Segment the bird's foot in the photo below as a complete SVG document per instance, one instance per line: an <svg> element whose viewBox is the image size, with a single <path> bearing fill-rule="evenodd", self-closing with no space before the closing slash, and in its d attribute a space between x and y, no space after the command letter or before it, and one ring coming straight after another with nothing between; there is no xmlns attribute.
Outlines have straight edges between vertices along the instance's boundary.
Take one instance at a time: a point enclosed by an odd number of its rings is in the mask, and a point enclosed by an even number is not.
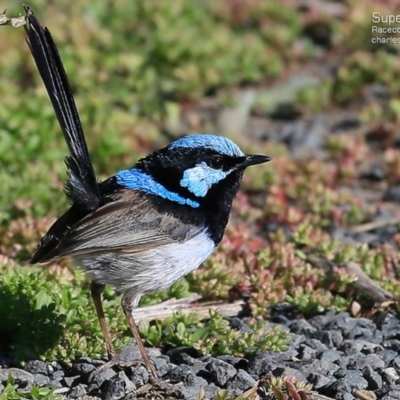
<svg viewBox="0 0 400 400"><path fill-rule="evenodd" d="M153 390L159 393L162 392L164 396L165 395L169 395L173 393L174 391L174 385L168 382L163 381L159 378L158 377L150 376L149 381L149 382L144 385L137 390L137 394L145 393L149 390Z"/></svg>
<svg viewBox="0 0 400 400"><path fill-rule="evenodd" d="M122 359L116 355L104 364L96 368L96 373L99 374L115 366L122 368L135 367L140 366L138 365L142 364L142 360L126 360Z"/></svg>

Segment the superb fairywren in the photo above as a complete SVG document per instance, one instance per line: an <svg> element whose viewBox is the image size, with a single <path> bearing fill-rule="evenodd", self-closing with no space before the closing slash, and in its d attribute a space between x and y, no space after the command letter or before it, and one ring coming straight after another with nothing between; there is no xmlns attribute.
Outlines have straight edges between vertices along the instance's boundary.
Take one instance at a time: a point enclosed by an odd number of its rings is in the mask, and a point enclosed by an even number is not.
<svg viewBox="0 0 400 400"><path fill-rule="evenodd" d="M121 171L101 183L97 181L89 155L79 117L67 77L55 44L47 28L43 28L29 6L24 6L27 14L27 41L52 103L70 152L66 159L68 177L64 191L73 205L50 228L37 247L31 262L46 262L70 255L92 280L91 292L106 343L108 358L113 359L115 354L105 320L101 300L101 294L106 284L114 286L118 293L122 293L122 307L148 370L154 371L142 343L132 315L133 308L137 306L142 294L168 288L173 283L196 268L207 259L220 242L227 224L233 199L239 188L244 169L251 165L267 162L270 158L263 155L247 155L234 143L225 137L206 134L198 134L184 137L138 161L132 168Z"/></svg>

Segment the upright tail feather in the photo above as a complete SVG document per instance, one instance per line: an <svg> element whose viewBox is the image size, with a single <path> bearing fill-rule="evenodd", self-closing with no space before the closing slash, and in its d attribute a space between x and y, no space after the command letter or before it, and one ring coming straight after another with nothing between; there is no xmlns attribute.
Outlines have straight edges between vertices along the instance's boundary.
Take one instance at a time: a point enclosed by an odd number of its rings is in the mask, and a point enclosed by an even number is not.
<svg viewBox="0 0 400 400"><path fill-rule="evenodd" d="M56 46L48 29L41 26L37 18L28 5L24 5L28 23L25 27L27 34L27 41L32 54L51 101L61 128L70 151L70 155L65 160L68 172L68 179L65 185L66 194L71 201L78 206L88 211L97 209L100 203L101 195L89 154L79 116L66 73Z"/></svg>

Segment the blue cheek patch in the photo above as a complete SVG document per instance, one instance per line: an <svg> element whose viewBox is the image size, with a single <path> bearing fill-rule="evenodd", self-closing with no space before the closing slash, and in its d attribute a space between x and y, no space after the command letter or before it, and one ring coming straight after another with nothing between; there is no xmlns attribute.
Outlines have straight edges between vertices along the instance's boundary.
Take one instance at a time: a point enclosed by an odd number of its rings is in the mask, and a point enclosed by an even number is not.
<svg viewBox="0 0 400 400"><path fill-rule="evenodd" d="M133 190L137 190L163 198L184 205L188 205L193 208L197 208L201 205L197 202L183 197L178 194L168 190L149 175L135 168L121 171L115 175L118 184L125 188Z"/></svg>
<svg viewBox="0 0 400 400"><path fill-rule="evenodd" d="M204 162L201 163L192 168L188 169L184 172L183 177L180 182L181 186L186 188L197 197L205 197L210 187L214 184L222 180L227 176L228 172L211 168Z"/></svg>

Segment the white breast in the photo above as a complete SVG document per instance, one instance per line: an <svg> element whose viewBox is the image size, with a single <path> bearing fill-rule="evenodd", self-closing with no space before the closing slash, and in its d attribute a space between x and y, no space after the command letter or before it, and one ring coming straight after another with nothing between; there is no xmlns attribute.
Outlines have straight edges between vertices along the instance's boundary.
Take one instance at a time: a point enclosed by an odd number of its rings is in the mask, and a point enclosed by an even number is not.
<svg viewBox="0 0 400 400"><path fill-rule="evenodd" d="M119 293L133 292L138 294L152 292L166 289L179 279L200 266L211 254L216 247L213 241L204 231L185 242L165 245L151 250L135 253L112 252L108 253L92 253L75 258L89 276L97 282L114 286Z"/></svg>

